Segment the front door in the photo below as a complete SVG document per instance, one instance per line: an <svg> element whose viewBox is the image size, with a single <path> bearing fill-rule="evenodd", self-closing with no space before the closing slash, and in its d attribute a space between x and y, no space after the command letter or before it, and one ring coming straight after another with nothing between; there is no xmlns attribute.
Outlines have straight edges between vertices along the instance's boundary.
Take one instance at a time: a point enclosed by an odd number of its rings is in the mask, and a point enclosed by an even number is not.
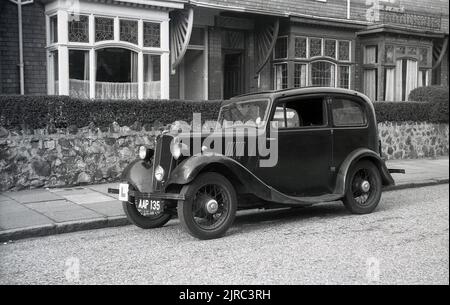
<svg viewBox="0 0 450 305"><path fill-rule="evenodd" d="M230 53L224 53L224 65L223 69L224 73L224 99L228 99L234 96L239 95L243 93L244 84L243 83L244 79L243 74L243 57L242 52L234 52Z"/></svg>
<svg viewBox="0 0 450 305"><path fill-rule="evenodd" d="M291 196L315 196L332 193L332 174L330 170L332 159L332 136L331 129L328 124L328 119L326 103L324 97L311 97L277 102L275 110L272 116L272 124L275 120L279 125L278 138L278 162L276 166L264 168L258 166L256 173L262 180L279 191Z"/></svg>

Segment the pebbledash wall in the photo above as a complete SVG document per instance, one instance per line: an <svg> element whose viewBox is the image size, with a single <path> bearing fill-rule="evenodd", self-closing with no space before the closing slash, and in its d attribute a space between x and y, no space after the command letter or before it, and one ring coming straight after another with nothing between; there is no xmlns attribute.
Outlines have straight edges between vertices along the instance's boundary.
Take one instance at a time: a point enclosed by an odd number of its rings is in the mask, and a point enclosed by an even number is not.
<svg viewBox="0 0 450 305"><path fill-rule="evenodd" d="M60 130L56 133L49 134L44 130L35 130L30 134L22 135L16 132L0 129L0 191L42 187L57 187L119 181L122 170L133 160L137 157L137 150L140 145L153 146L155 134L159 131L143 129L139 126L131 128L113 123L104 131L91 126L75 130ZM383 155L389 159L429 158L449 155L449 124L413 123L387 123L379 123L379 132L382 143Z"/></svg>

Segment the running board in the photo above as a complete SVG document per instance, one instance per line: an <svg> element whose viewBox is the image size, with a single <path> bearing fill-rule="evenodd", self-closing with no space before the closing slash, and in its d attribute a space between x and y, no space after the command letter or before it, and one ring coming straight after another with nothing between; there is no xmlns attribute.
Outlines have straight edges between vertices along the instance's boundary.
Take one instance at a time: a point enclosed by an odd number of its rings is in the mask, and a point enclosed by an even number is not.
<svg viewBox="0 0 450 305"><path fill-rule="evenodd" d="M308 206L317 203L335 201L342 199L343 195L341 194L335 194L335 193L316 196L304 197L298 196L292 196L284 194L272 188L271 189L271 201L284 204L295 205Z"/></svg>

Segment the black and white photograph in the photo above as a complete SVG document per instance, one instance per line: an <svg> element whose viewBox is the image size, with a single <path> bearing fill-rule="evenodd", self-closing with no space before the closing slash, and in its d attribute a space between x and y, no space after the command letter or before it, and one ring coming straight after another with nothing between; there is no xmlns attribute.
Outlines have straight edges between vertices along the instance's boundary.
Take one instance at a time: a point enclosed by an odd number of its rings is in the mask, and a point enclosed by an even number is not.
<svg viewBox="0 0 450 305"><path fill-rule="evenodd" d="M164 294L168 301L181 304L278 302L282 295L279 288L294 297L297 285L449 285L449 0L0 0L0 285L149 285L149 294Z"/></svg>

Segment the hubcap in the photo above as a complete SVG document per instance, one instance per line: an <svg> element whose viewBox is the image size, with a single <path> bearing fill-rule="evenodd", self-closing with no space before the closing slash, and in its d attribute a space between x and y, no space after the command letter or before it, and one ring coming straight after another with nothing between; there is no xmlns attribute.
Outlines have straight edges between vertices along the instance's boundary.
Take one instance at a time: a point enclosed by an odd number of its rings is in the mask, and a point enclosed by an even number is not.
<svg viewBox="0 0 450 305"><path fill-rule="evenodd" d="M361 190L366 193L370 190L370 185L369 181L365 180L363 182L362 180L361 186Z"/></svg>
<svg viewBox="0 0 450 305"><path fill-rule="evenodd" d="M206 203L206 208L209 214L215 214L217 212L218 208L218 202L216 200L212 199L211 199L207 202Z"/></svg>

